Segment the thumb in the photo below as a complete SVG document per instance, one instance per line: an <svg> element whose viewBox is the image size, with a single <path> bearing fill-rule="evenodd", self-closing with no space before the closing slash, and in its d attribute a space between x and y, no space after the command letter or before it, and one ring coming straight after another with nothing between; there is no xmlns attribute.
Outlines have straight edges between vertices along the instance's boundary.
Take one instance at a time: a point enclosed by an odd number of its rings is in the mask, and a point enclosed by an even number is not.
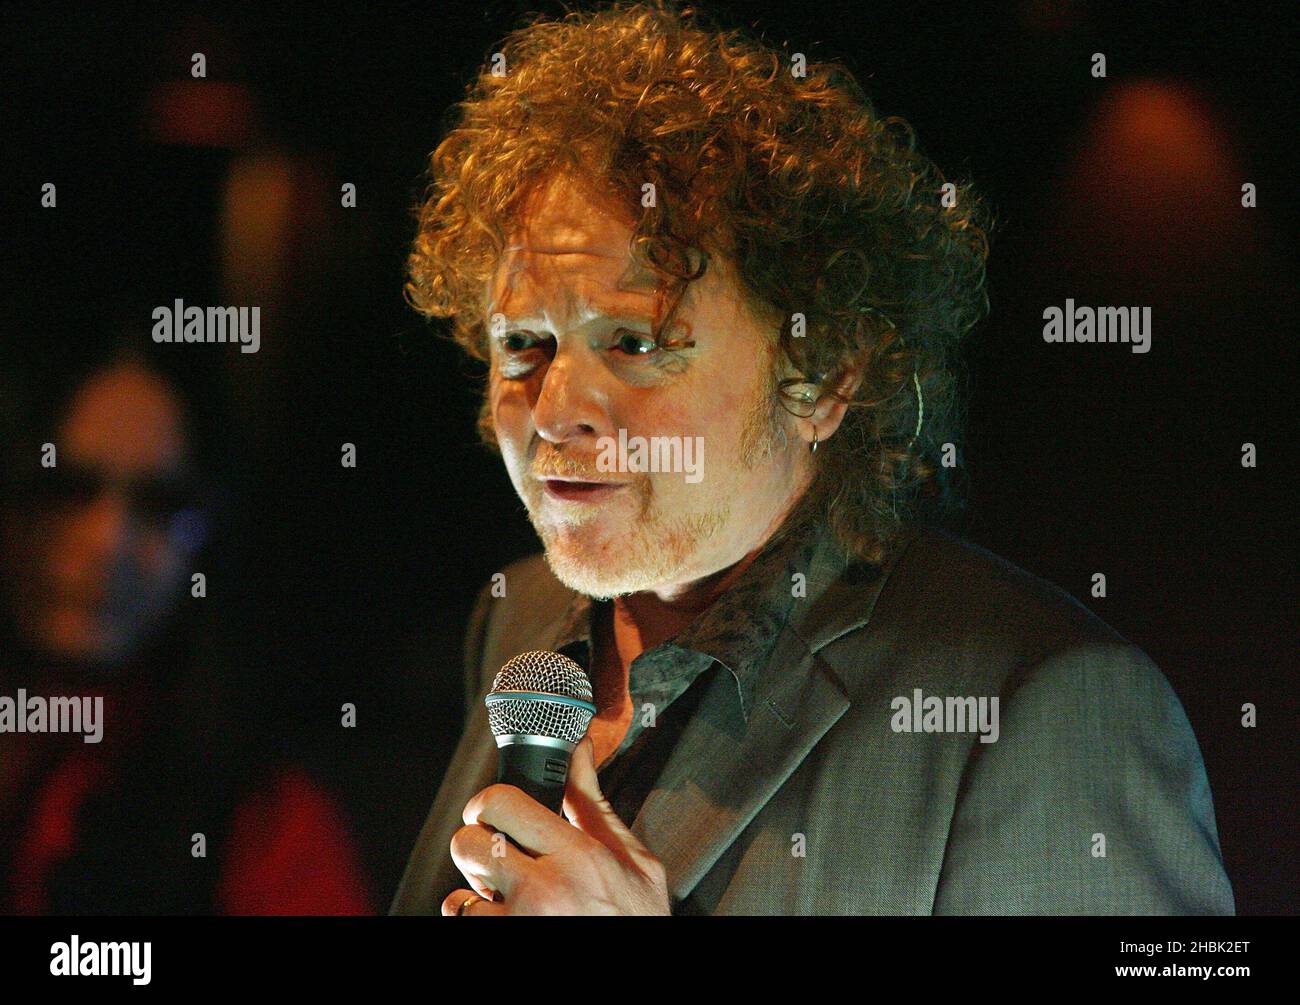
<svg viewBox="0 0 1300 1005"><path fill-rule="evenodd" d="M585 736L572 755L563 806L564 815L571 823L612 850L627 849L639 851L645 848L617 815L612 806L600 790L594 756L594 746L590 736Z"/></svg>

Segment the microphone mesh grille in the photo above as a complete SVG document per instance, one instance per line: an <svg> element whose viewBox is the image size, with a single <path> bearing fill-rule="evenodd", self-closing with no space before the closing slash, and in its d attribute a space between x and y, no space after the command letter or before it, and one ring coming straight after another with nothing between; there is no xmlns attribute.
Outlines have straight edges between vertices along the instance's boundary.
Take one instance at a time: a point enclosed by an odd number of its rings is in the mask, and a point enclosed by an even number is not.
<svg viewBox="0 0 1300 1005"><path fill-rule="evenodd" d="M496 699L488 705L489 726L495 736L518 734L550 737L577 744L584 736L592 715L588 709L535 697ZM513 691L529 691L589 701L593 700L590 682L581 667L572 660L558 653L534 650L514 657L503 666L494 679L491 694Z"/></svg>

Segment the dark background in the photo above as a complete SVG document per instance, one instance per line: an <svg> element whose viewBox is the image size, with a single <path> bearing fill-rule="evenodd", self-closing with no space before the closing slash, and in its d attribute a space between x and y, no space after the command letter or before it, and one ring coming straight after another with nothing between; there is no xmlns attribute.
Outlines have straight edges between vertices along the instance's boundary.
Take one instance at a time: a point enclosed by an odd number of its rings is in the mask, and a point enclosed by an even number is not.
<svg viewBox="0 0 1300 1005"><path fill-rule="evenodd" d="M377 910L385 909L457 736L461 711L460 638L471 598L494 570L539 547L500 463L475 443L478 370L402 303L403 268L422 171L448 108L522 10L557 7L496 2L479 7L430 4L359 7L8 5L3 16L5 365L40 373L160 303L230 303L219 249L223 188L237 166L271 155L289 189L259 354L218 345L170 347L222 388L233 417L217 432L233 496L230 581L209 593L233 633L258 642L246 708L316 766L344 800L368 860ZM1228 15L1219 4L877 4L827 0L809 6L754 1L711 4L725 24L757 27L769 41L850 66L882 112L904 116L949 178L972 177L999 215L990 267L991 317L970 341L970 429L959 451L971 484L963 534L1072 593L1154 657L1183 701L1205 756L1226 863L1241 914L1295 911L1294 555L1289 486L1294 480L1296 22L1287 5ZM1043 343L1043 307L1075 303L1153 306L1153 349ZM338 728L341 702L358 704L358 729ZM208 80L191 81L189 55L207 54ZM58 184L58 209L39 208L40 185ZM339 466L342 442L357 444L358 469ZM1242 182L1258 186L1258 209L1240 207ZM339 207L342 183L357 184L357 208ZM1240 726L1242 703L1258 705L1258 728ZM1240 466L1242 442L1257 445L1258 468ZM1092 573L1106 573L1108 597L1089 596ZM1107 55L1107 79L1090 76L1092 52Z"/></svg>

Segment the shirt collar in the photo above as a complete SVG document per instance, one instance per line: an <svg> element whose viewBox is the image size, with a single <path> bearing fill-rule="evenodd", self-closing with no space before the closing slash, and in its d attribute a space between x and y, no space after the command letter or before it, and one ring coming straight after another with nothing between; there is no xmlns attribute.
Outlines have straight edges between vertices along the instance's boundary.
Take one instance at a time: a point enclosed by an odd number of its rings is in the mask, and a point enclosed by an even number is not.
<svg viewBox="0 0 1300 1005"><path fill-rule="evenodd" d="M773 536L730 588L678 634L638 656L631 666L629 686L634 693L650 682L661 686L665 680L696 676L717 661L730 672L736 682L741 714L747 723L752 712L755 686L790 615L796 596L811 602L845 564L825 524L814 521L794 526ZM595 601L577 592L558 621L551 648L590 668L592 619Z"/></svg>

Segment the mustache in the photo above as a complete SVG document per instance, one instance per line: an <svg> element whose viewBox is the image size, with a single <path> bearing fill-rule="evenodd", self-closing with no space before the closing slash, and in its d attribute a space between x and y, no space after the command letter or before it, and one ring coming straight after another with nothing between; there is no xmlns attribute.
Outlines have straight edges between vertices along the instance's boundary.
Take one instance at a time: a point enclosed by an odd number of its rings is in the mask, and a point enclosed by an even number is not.
<svg viewBox="0 0 1300 1005"><path fill-rule="evenodd" d="M594 454L590 459L576 457L560 452L551 452L545 455L538 454L534 456L533 477L540 479L559 477L580 480L589 477L594 481L600 478Z"/></svg>

